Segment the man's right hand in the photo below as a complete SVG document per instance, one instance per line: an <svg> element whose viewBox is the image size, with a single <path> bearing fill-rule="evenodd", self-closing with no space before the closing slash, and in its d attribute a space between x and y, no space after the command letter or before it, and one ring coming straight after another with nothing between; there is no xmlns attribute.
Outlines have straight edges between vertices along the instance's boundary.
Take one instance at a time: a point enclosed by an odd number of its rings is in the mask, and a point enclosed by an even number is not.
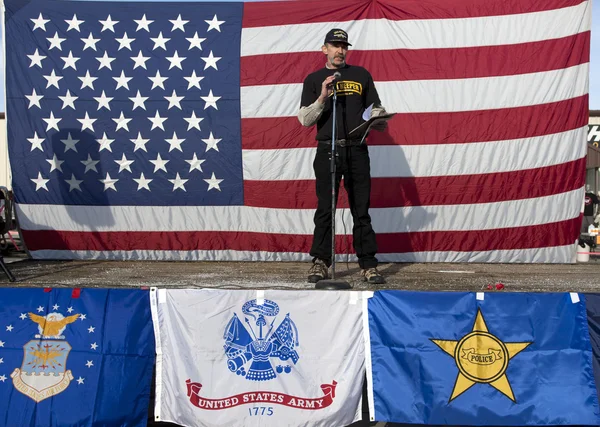
<svg viewBox="0 0 600 427"><path fill-rule="evenodd" d="M323 81L322 86L321 93L318 99L318 101L322 104L324 104L328 98L333 92L333 83L335 79L335 77L333 76L329 76Z"/></svg>

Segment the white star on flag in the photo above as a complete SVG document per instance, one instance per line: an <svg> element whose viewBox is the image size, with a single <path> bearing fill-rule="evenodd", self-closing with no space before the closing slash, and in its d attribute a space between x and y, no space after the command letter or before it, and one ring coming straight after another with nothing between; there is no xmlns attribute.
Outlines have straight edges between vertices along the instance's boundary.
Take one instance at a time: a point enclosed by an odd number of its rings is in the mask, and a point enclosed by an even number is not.
<svg viewBox="0 0 600 427"><path fill-rule="evenodd" d="M175 149L180 150L178 151L183 152L181 145L185 140L186 139L178 138L176 132L173 132L173 137L170 139L165 139L166 142L170 145L169 152L170 152Z"/></svg>
<svg viewBox="0 0 600 427"><path fill-rule="evenodd" d="M88 332L90 333L94 333L95 331L95 327L91 326L88 328Z"/></svg>
<svg viewBox="0 0 600 427"><path fill-rule="evenodd" d="M22 314L18 317L22 320L25 320L27 317L28 316L24 313L20 313Z"/></svg>
<svg viewBox="0 0 600 427"><path fill-rule="evenodd" d="M57 89L61 89L59 88L59 84L58 82L63 78L62 76L58 76L56 75L54 70L52 70L51 74L48 76L44 75L43 77L47 80L47 84L46 89L52 86L56 87Z"/></svg>
<svg viewBox="0 0 600 427"><path fill-rule="evenodd" d="M38 137L37 132L37 131L34 132L34 136L33 138L29 138L27 139L32 145L30 152L31 151L35 150L33 149L38 149L43 152L44 151L41 144L44 140L44 138L42 138Z"/></svg>
<svg viewBox="0 0 600 427"><path fill-rule="evenodd" d="M114 118L112 119L116 124L117 125L115 131L117 131L120 129L124 129L129 132L128 123L133 119L129 118L125 118L123 112L121 111L120 115L118 118Z"/></svg>
<svg viewBox="0 0 600 427"><path fill-rule="evenodd" d="M87 87L92 88L90 89L94 90L94 82L97 78L98 77L93 77L89 75L89 71L90 70L86 71L86 75L83 77L77 77L82 81L82 85L80 89Z"/></svg>
<svg viewBox="0 0 600 427"><path fill-rule="evenodd" d="M86 366L89 368L93 366L93 362L91 361L87 361Z"/></svg>
<svg viewBox="0 0 600 427"><path fill-rule="evenodd" d="M105 51L103 56L99 58L95 58L98 60L100 64L98 70L102 69L103 68L107 68L112 71L112 67L111 63L117 59L115 58L109 57L107 53L107 51Z"/></svg>
<svg viewBox="0 0 600 427"><path fill-rule="evenodd" d="M152 89L156 88L154 87L159 87L163 89L164 90L165 89L164 84L164 82L169 78L167 77L163 77L161 76L159 71L157 70L155 77L148 77L153 83L151 90Z"/></svg>
<svg viewBox="0 0 600 427"><path fill-rule="evenodd" d="M67 39L65 38L61 38L59 37L57 32L54 33L56 34L52 37L47 39L50 44L48 50L52 50L53 48L57 48L57 49L62 51L62 43Z"/></svg>
<svg viewBox="0 0 600 427"><path fill-rule="evenodd" d="M74 191L72 190L77 190L81 191L80 184L84 181L82 180L77 180L74 175L73 173L70 180L65 180L65 181L69 186L69 192Z"/></svg>
<svg viewBox="0 0 600 427"><path fill-rule="evenodd" d="M44 97L41 95L37 95L35 88L34 88L31 95L25 95L28 100L30 101L28 109L32 107L32 106L36 106L41 109L40 100Z"/></svg>
<svg viewBox="0 0 600 427"><path fill-rule="evenodd" d="M76 110L76 108L73 102L79 98L75 96L72 96L69 90L67 88L66 94L63 96L58 96L58 97L63 103L61 110L67 108L65 107L70 107L74 110Z"/></svg>
<svg viewBox="0 0 600 427"><path fill-rule="evenodd" d="M217 97L213 95L212 90L210 90L208 96L206 97L201 97L205 102L205 106L204 108L205 110L210 107L214 107L217 111L218 110L217 105L217 101L222 97Z"/></svg>
<svg viewBox="0 0 600 427"><path fill-rule="evenodd" d="M146 189L146 190L150 191L149 184L149 183L153 181L152 179L146 179L143 173L140 173L140 177L136 179L137 178L132 179L138 184L138 191L142 189Z"/></svg>
<svg viewBox="0 0 600 427"><path fill-rule="evenodd" d="M85 314L81 314L79 319L82 321L86 319L86 315Z"/></svg>
<svg viewBox="0 0 600 427"><path fill-rule="evenodd" d="M88 129L94 132L94 130L93 123L98 119L93 119L89 117L87 110L83 119L77 119L82 125L81 131Z"/></svg>
<svg viewBox="0 0 600 427"><path fill-rule="evenodd" d="M115 141L112 139L107 138L106 132L104 132L102 138L96 139L100 146L98 151L100 152L101 151L105 149L108 151L112 152L111 144Z"/></svg>
<svg viewBox="0 0 600 427"><path fill-rule="evenodd" d="M123 37L119 39L119 38L114 39L118 42L119 42L119 46L118 50L121 50L122 48L126 48L131 51L132 50L131 45L132 42L135 41L135 38L128 38L127 32L125 32Z"/></svg>
<svg viewBox="0 0 600 427"><path fill-rule="evenodd" d="M184 160L191 165L189 170L190 174L193 170L199 170L197 171L203 172L201 165L206 161L202 159L198 159L196 153L194 153L193 158L189 160Z"/></svg>
<svg viewBox="0 0 600 427"><path fill-rule="evenodd" d="M15 328L11 325L9 325L6 327L6 331L11 332L13 332L11 331Z"/></svg>
<svg viewBox="0 0 600 427"><path fill-rule="evenodd" d="M38 67L42 68L42 60L46 59L48 57L39 54L39 51L36 47L36 51L31 55L27 55L27 56L31 61L29 68L33 67L35 65L40 66Z"/></svg>
<svg viewBox="0 0 600 427"><path fill-rule="evenodd" d="M85 169L84 174L91 170L92 170L97 173L98 173L96 166L99 162L99 160L93 160L90 155L88 152L88 159L80 162L85 166Z"/></svg>
<svg viewBox="0 0 600 427"><path fill-rule="evenodd" d="M61 166L64 161L57 158L56 154L53 154L53 158L51 159L46 159L46 160L51 166L50 173L56 170L60 171L61 173L63 172Z"/></svg>
<svg viewBox="0 0 600 427"><path fill-rule="evenodd" d="M181 179L179 175L179 173L177 173L175 179L169 179L169 180L173 185L173 190L171 191L175 191L177 189L181 189L186 192L185 186L184 186L188 179Z"/></svg>
<svg viewBox="0 0 600 427"><path fill-rule="evenodd" d="M3 382L5 382L7 378L5 375L1 375L0 377L0 381Z"/></svg>
<svg viewBox="0 0 600 427"><path fill-rule="evenodd" d="M205 119L200 117L201 118L196 117L195 113L193 110L192 113L191 117L187 118L184 117L184 120L188 122L188 126L187 130L189 131L190 129L194 128L200 131L201 130L200 126L200 122Z"/></svg>
<svg viewBox="0 0 600 427"><path fill-rule="evenodd" d="M96 350L98 346L97 343L93 342L95 343L91 344L91 349Z"/></svg>
<svg viewBox="0 0 600 427"><path fill-rule="evenodd" d="M140 67L147 69L146 65L145 63L151 58L149 57L144 57L142 54L141 50L140 50L137 57L131 57L131 58L134 62L135 63L133 69Z"/></svg>
<svg viewBox="0 0 600 427"><path fill-rule="evenodd" d="M98 180L104 184L104 191L108 191L106 190L111 189L117 191L116 187L115 186L116 182L120 180L119 179L113 178L112 179L107 171L106 176L106 177L107 178Z"/></svg>
<svg viewBox="0 0 600 427"><path fill-rule="evenodd" d="M176 50L173 57L166 57L166 58L170 63L169 70L173 68L174 67L178 68L182 70L182 68L181 63L187 58L185 57L179 57L177 50Z"/></svg>
<svg viewBox="0 0 600 427"><path fill-rule="evenodd" d="M70 306L67 310L69 314L73 312L75 310L71 307Z"/></svg>
<svg viewBox="0 0 600 427"><path fill-rule="evenodd" d="M219 21L216 14L213 18L212 20L205 20L206 23L209 24L209 28L208 28L207 32L211 31L213 29L218 30L216 31L221 32L220 25L221 25L226 21Z"/></svg>
<svg viewBox="0 0 600 427"><path fill-rule="evenodd" d="M92 33L90 32L89 36L86 38L81 38L81 39L84 43L83 51L84 49L84 51L89 48L91 48L95 51L97 51L96 45L100 40L93 37Z"/></svg>
<svg viewBox="0 0 600 427"><path fill-rule="evenodd" d="M176 30L177 29L182 30L180 31L185 32L184 25L188 23L190 21L184 20L182 20L181 15L181 13L177 18L176 20L169 20L173 25L172 29L171 30L172 32Z"/></svg>
<svg viewBox="0 0 600 427"><path fill-rule="evenodd" d="M43 120L47 123L47 127L46 131L48 132L50 129L54 129L58 131L59 131L58 124L62 119L60 118L55 118L52 111L50 113L50 117L48 118L43 118Z"/></svg>
<svg viewBox="0 0 600 427"><path fill-rule="evenodd" d="M44 307L42 306L38 306L37 310L38 312L42 312L44 311Z"/></svg>
<svg viewBox="0 0 600 427"><path fill-rule="evenodd" d="M64 62L63 70L64 69L69 68L73 68L74 70L78 69L76 67L76 62L81 58L77 57L74 57L71 50L69 53L67 57L61 57L61 58Z"/></svg>
<svg viewBox="0 0 600 427"><path fill-rule="evenodd" d="M194 48L199 48L197 49L202 50L202 48L201 43L205 41L207 39L198 37L198 33L196 32L195 32L193 37L191 38L186 38L186 39L190 44L190 46L188 50L190 50Z"/></svg>
<svg viewBox="0 0 600 427"><path fill-rule="evenodd" d="M149 139L143 139L140 132L138 132L138 135L136 139L130 139L130 141L134 143L135 146L133 152L138 151L136 150L141 149L146 152L147 152L146 146L145 146Z"/></svg>
<svg viewBox="0 0 600 427"><path fill-rule="evenodd" d="M135 160L129 160L126 158L124 153L123 152L121 160L113 160L119 165L119 169L118 173L120 173L125 170L126 170L131 173L130 165L135 162L133 161Z"/></svg>
<svg viewBox="0 0 600 427"><path fill-rule="evenodd" d="M213 134L211 131L208 139L203 139L201 140L207 144L206 151L207 153L210 149L214 149L216 151L220 151L218 150L218 146L217 144L221 141L220 137L219 139L214 138Z"/></svg>
<svg viewBox="0 0 600 427"><path fill-rule="evenodd" d="M202 76L197 76L195 70L194 70L191 76L183 78L188 81L188 90L192 87L196 87L199 89L201 89L200 85L200 81L204 79L204 77Z"/></svg>
<svg viewBox="0 0 600 427"><path fill-rule="evenodd" d="M167 50L166 45L167 42L171 40L170 38L164 38L161 31L158 36L157 38L149 38L154 42L154 46L152 50L154 50L158 48L161 48L166 51Z"/></svg>
<svg viewBox="0 0 600 427"><path fill-rule="evenodd" d="M110 107L109 103L114 99L112 97L108 97L105 95L105 91L103 89L101 96L99 97L94 97L94 101L95 99L97 103L98 101L98 106L97 110L100 110L101 108L105 108L110 111Z"/></svg>
<svg viewBox="0 0 600 427"><path fill-rule="evenodd" d="M154 117L150 117L148 118L152 123L152 125L151 130L152 130L158 127L164 131L165 130L163 124L167 119L167 117L162 118L159 114L159 113L158 109Z"/></svg>
<svg viewBox="0 0 600 427"><path fill-rule="evenodd" d="M146 15L144 14L142 18L139 20L134 20L134 22L136 22L138 26L137 27L136 32L141 30L142 29L147 30L145 31L150 32L149 25L155 21L151 20L146 20Z"/></svg>
<svg viewBox="0 0 600 427"><path fill-rule="evenodd" d="M76 14L74 14L72 19L70 20L64 20L65 22L69 24L67 31L67 32L74 29L78 32L80 32L80 28L78 27L85 21L81 20L78 20Z"/></svg>
<svg viewBox="0 0 600 427"><path fill-rule="evenodd" d="M53 306L53 310L57 310L59 309L59 305L58 304L54 304Z"/></svg>
<svg viewBox="0 0 600 427"><path fill-rule="evenodd" d="M115 32L114 27L119 21L114 21L111 19L111 15L109 14L106 20L99 20L99 21L103 26L102 30L100 31L102 32L108 29L114 33Z"/></svg>
<svg viewBox="0 0 600 427"><path fill-rule="evenodd" d="M84 378L80 377L77 380L78 385L84 384Z"/></svg>
<svg viewBox="0 0 600 427"><path fill-rule="evenodd" d="M215 189L219 191L221 191L219 184L224 180L222 179L217 179L215 176L214 171L210 179L205 179L203 180L209 184L207 191L209 191L214 188Z"/></svg>
<svg viewBox="0 0 600 427"><path fill-rule="evenodd" d="M138 89L136 96L134 97L129 97L129 98L133 103L132 111L139 107L143 109L144 110L146 110L145 103L145 101L149 99L148 97L142 97L139 90Z"/></svg>
<svg viewBox="0 0 600 427"><path fill-rule="evenodd" d="M148 160L155 166L154 171L155 174L158 170L164 170L162 171L167 172L166 165L169 161L170 160L163 160L158 152L157 157L155 160Z"/></svg>
<svg viewBox="0 0 600 427"><path fill-rule="evenodd" d="M222 58L220 57L215 57L213 54L212 50L211 50L208 57L201 57L202 60L205 61L205 65L204 70L205 70L210 67L215 68L213 69L218 70L217 66L217 62Z"/></svg>
<svg viewBox="0 0 600 427"><path fill-rule="evenodd" d="M113 77L113 78L117 83L117 85L115 89L116 90L122 87L128 90L129 90L128 82L133 79L130 77L125 76L124 71L121 71L121 75L118 77Z"/></svg>
<svg viewBox="0 0 600 427"><path fill-rule="evenodd" d="M43 188L47 191L49 191L47 187L46 186L49 180L50 179L44 179L41 174L41 172L38 172L38 175L36 179L29 179L36 184L36 191L37 191Z"/></svg>
<svg viewBox="0 0 600 427"><path fill-rule="evenodd" d="M70 150L77 152L76 145L79 141L79 140L74 139L71 137L71 133L69 132L67 136L67 139L61 139L60 141L65 144L65 147L64 152L66 152Z"/></svg>
<svg viewBox="0 0 600 427"><path fill-rule="evenodd" d="M32 31L34 31L38 28L44 30L42 31L46 31L45 24L51 21L50 20L44 19L42 15L42 13L40 13L38 18L36 19L30 19L34 24Z"/></svg>
<svg viewBox="0 0 600 427"><path fill-rule="evenodd" d="M180 103L184 98L184 96L177 96L177 95L174 89L170 97L166 96L164 97L169 103L168 109L171 109L172 107L176 107L181 110L182 109Z"/></svg>

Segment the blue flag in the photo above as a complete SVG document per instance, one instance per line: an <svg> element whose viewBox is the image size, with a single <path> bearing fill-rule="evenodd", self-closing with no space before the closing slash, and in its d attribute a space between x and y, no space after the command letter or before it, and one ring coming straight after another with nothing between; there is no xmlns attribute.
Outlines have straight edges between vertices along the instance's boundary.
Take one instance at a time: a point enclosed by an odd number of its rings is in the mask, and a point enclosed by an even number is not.
<svg viewBox="0 0 600 427"><path fill-rule="evenodd" d="M243 4L149 2L145 3L30 0L6 0L6 62L8 138L16 202L25 204L125 206L209 206L242 205L243 199L240 94L240 40Z"/></svg>
<svg viewBox="0 0 600 427"><path fill-rule="evenodd" d="M378 421L424 424L476 425L600 425L598 401L584 295L572 299L569 294L485 294L485 299L479 301L474 293L428 293L383 291L375 293L368 306L372 381L371 412Z"/></svg>
<svg viewBox="0 0 600 427"><path fill-rule="evenodd" d="M22 289L0 289L0 425L7 426L145 426L147 422L154 354L154 341L148 291L84 289L79 293L70 289L52 290Z"/></svg>

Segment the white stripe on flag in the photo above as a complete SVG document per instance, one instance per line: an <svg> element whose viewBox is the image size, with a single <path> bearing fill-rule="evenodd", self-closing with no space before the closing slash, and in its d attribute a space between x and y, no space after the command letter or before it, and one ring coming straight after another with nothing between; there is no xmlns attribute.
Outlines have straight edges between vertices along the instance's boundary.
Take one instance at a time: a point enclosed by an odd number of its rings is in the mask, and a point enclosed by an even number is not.
<svg viewBox="0 0 600 427"><path fill-rule="evenodd" d="M443 112L469 111L519 107L550 103L574 98L588 93L589 62L571 67L557 70L517 75L462 79L399 81L376 82L376 87L386 111L398 113ZM302 90L302 83L289 84L247 86L241 88L241 108L242 118L294 117L298 114Z"/></svg>
<svg viewBox="0 0 600 427"><path fill-rule="evenodd" d="M407 20L369 19L356 21L311 23L249 28L242 29L241 56L318 51L322 43L323 35L332 28L344 28L352 37L353 50L423 49L436 48L452 48L517 44L565 37L590 30L591 24L590 2L586 1L574 6L553 10L521 14L472 18Z"/></svg>
<svg viewBox="0 0 600 427"><path fill-rule="evenodd" d="M480 143L389 146L370 146L371 177L416 177L449 176L496 173L532 169L560 164L580 159L586 155L587 147L583 144L573 144L574 141L584 141L587 131L587 127L555 134L528 138ZM276 181L281 180L307 180L314 179L313 163L316 147L272 150L243 150L244 176L246 180Z"/></svg>
<svg viewBox="0 0 600 427"><path fill-rule="evenodd" d="M314 210L277 209L236 206L211 206L207 207L185 206L114 206L108 207L98 206L24 205L18 203L17 208L22 230L52 229L66 231L188 231L232 231L289 234L312 234L314 226L313 218ZM370 209L374 229L378 233L466 230L479 230L526 226L556 222L579 217L584 188L539 198L489 203L440 206L424 206ZM336 215L336 233L340 234L344 232L342 217L345 224L353 224L349 209L339 209ZM54 218L51 225L42 223L44 218Z"/></svg>

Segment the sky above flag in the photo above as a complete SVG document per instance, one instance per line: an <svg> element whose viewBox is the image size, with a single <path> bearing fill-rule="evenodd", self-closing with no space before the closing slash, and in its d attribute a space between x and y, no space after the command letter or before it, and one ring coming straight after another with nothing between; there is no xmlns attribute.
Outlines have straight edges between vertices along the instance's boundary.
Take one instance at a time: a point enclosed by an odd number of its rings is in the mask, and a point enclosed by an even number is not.
<svg viewBox="0 0 600 427"><path fill-rule="evenodd" d="M600 1L592 2L592 20L591 43L590 72L590 109L600 110ZM4 84L0 88L0 111L5 111L5 95ZM0 81L4 82L4 56L0 57L1 64L0 69ZM212 0L212 2L230 2L239 0ZM118 1L140 1L138 0L115 0ZM179 0L182 1L200 1L198 0ZM244 0L247 2L258 1L256 0ZM104 1L102 0L92 0L95 1ZM169 1L167 0L159 0L162 1Z"/></svg>

